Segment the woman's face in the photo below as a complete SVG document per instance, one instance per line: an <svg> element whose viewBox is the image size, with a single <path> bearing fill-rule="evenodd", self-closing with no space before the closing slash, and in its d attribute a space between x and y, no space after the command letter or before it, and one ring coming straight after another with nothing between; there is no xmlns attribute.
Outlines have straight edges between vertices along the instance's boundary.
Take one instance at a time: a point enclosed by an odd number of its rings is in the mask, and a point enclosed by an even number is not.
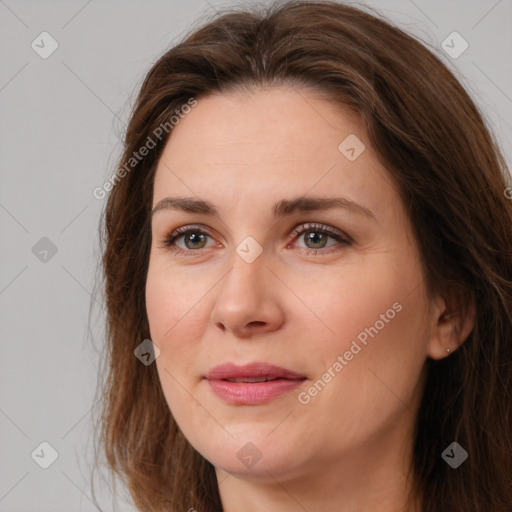
<svg viewBox="0 0 512 512"><path fill-rule="evenodd" d="M360 120L347 110L316 96L312 91L282 87L258 91L253 94L214 95L198 99L198 103L174 128L159 162L154 184L151 252L146 287L147 312L152 340L161 351L156 363L163 391L174 418L194 448L215 466L230 473L280 481L350 461L355 473L377 460L405 461L404 441L410 439L422 389L426 356L440 357L441 349L435 326L442 305L429 309L417 250L406 213L387 171L379 164ZM187 228L172 243L164 245L177 228ZM278 379L271 382L254 382L256 376ZM187 198L187 202L172 203L166 199ZM215 366L229 365L213 373Z"/></svg>

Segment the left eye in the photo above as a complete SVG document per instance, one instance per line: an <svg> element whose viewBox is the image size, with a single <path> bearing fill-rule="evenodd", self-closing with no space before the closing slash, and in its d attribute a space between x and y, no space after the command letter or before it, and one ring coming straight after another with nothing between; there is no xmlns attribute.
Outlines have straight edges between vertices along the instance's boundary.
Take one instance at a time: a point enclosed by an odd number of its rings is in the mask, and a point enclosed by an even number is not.
<svg viewBox="0 0 512 512"><path fill-rule="evenodd" d="M297 236L299 240L303 240L310 254L317 254L320 249L320 253L329 253L333 251L321 251L321 249L337 245L346 246L352 245L352 240L348 236L329 226L318 224L305 224L297 227L292 234L294 240ZM329 238L333 239L338 244L334 243L327 246L327 241Z"/></svg>
<svg viewBox="0 0 512 512"><path fill-rule="evenodd" d="M306 250L306 252L315 254L319 252L324 253L333 251L322 251L322 249L337 245L348 246L352 244L352 240L346 235L328 226L313 224L304 224L295 228L292 234L292 240L298 239L304 241L306 247L300 247L301 250ZM171 233L163 242L164 246L178 253L191 253L198 249L207 248L207 239L211 237L207 232L199 227L189 226L188 227L180 228ZM333 239L336 243L326 244L329 238ZM183 241L184 247L177 244L178 241Z"/></svg>

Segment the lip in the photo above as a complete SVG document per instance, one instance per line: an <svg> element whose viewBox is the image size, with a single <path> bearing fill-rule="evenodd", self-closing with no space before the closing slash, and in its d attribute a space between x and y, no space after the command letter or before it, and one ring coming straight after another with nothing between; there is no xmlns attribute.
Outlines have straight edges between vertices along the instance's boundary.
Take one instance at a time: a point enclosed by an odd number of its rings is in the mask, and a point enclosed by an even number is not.
<svg viewBox="0 0 512 512"><path fill-rule="evenodd" d="M230 404L243 405L256 405L269 402L301 385L306 378L305 376L281 367L262 362L256 362L240 366L233 363L226 363L215 367L204 377L208 382L212 391L220 398ZM265 377L273 380L262 382L231 382L226 379L251 379Z"/></svg>
<svg viewBox="0 0 512 512"><path fill-rule="evenodd" d="M290 379L304 379L305 376L284 368L263 362L255 362L240 366L233 363L227 363L219 365L209 371L205 378L209 380L219 380L241 378L251 378L264 377Z"/></svg>

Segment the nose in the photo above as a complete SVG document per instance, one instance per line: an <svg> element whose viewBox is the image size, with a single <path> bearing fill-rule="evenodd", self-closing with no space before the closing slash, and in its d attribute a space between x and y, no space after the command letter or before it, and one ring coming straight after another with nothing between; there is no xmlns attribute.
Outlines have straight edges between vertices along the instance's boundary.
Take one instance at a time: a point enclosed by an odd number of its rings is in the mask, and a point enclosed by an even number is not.
<svg viewBox="0 0 512 512"><path fill-rule="evenodd" d="M280 283L273 273L267 266L267 261L263 252L254 262L248 263L235 252L233 256L233 264L231 269L215 289L217 293L211 315L211 320L216 327L242 338L250 337L255 334L267 333L279 329L284 320L283 306L279 298L280 288Z"/></svg>

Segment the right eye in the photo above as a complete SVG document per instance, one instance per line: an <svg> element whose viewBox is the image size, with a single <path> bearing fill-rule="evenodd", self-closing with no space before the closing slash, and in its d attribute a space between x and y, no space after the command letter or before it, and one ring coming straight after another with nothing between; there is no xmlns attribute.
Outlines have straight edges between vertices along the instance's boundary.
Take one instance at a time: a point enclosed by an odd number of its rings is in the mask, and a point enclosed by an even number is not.
<svg viewBox="0 0 512 512"><path fill-rule="evenodd" d="M199 249L208 248L206 247L207 239L211 236L204 230L197 226L185 226L175 230L164 238L163 242L163 246L177 253L191 255L191 253ZM184 242L184 247L177 245L178 240Z"/></svg>

